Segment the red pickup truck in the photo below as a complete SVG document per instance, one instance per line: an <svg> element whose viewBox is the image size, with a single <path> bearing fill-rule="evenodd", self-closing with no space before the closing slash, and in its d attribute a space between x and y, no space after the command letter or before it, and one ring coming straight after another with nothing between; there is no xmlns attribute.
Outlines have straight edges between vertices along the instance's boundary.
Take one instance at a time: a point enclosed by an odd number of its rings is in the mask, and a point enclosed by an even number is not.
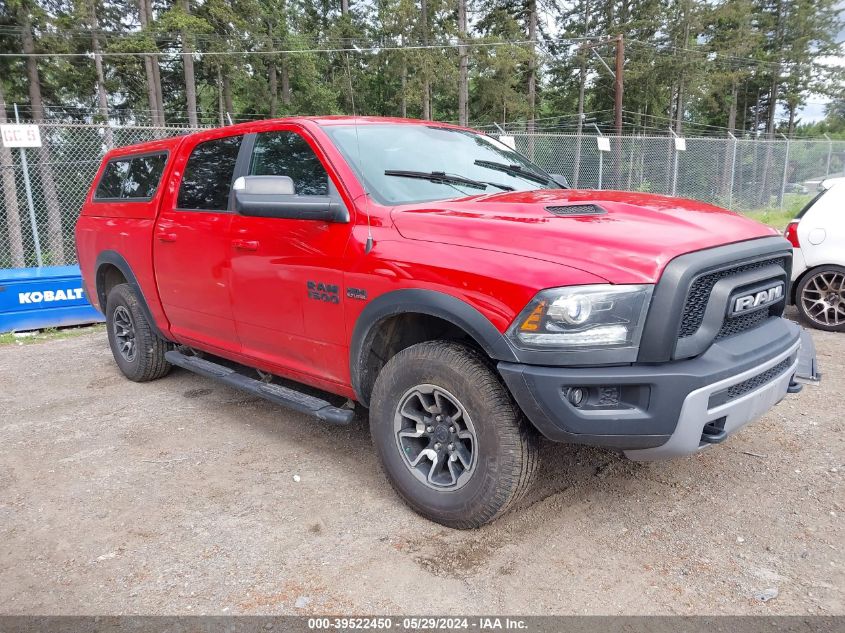
<svg viewBox="0 0 845 633"><path fill-rule="evenodd" d="M799 361L812 365L816 354L798 326L782 318L792 262L791 246L772 229L723 209L694 201L630 192L575 190L496 139L471 130L439 123L381 118L320 117L283 119L236 125L109 151L88 194L75 234L88 297L105 313L110 346L119 368L132 381L162 378L174 364L335 424L350 423L356 403L368 409L372 439L389 482L413 509L436 522L459 528L477 527L498 517L526 490L537 464L538 438L612 447L639 461L691 454L719 442L799 388Z"/></svg>

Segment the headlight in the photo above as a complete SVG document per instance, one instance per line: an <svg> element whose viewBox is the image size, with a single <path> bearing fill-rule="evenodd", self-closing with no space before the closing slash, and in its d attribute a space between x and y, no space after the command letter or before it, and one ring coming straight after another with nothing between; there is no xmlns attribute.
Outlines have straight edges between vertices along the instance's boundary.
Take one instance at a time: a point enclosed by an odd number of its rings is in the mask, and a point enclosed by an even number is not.
<svg viewBox="0 0 845 633"><path fill-rule="evenodd" d="M529 349L575 349L621 347L638 347L653 287L649 285L588 285L544 290L537 295L520 314L509 330L509 336L519 347Z"/></svg>

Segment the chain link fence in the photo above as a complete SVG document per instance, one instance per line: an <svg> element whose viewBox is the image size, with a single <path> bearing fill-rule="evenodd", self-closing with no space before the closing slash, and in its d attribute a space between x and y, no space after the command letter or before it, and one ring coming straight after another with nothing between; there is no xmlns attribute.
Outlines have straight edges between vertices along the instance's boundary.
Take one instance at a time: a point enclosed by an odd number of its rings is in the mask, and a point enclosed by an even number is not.
<svg viewBox="0 0 845 633"><path fill-rule="evenodd" d="M551 134L511 134L517 150L530 157L549 172L564 175L573 187L641 191L686 197L744 212L783 208L785 199L790 194L812 194L820 181L828 177L845 176L845 141L725 138L678 138L671 136L586 136ZM599 150L600 137L606 151Z"/></svg>
<svg viewBox="0 0 845 633"><path fill-rule="evenodd" d="M77 262L74 240L74 227L86 195L103 156L110 147L128 145L191 132L190 128L159 128L139 126L114 128L98 125L48 123L39 125L42 144L40 148L0 148L0 269L73 264Z"/></svg>
<svg viewBox="0 0 845 633"><path fill-rule="evenodd" d="M596 135L529 134L511 133L516 148L550 172L564 175L573 187L651 192L692 198L744 212L783 208L786 197L800 195L808 198L822 178L845 175L845 141L819 140L776 140L704 138L677 139L671 136L604 136L601 143L607 151L601 151ZM113 127L98 125L49 123L40 126L43 147L23 150L0 148L0 268L76 264L73 229L88 189L106 149L191 132L191 128ZM24 168L21 152L26 152Z"/></svg>

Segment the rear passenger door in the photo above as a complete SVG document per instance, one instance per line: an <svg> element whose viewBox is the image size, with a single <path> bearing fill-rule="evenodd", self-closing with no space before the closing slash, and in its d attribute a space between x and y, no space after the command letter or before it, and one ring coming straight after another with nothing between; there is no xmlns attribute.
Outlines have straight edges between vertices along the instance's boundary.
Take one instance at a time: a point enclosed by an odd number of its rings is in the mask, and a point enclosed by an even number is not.
<svg viewBox="0 0 845 633"><path fill-rule="evenodd" d="M344 318L343 256L353 223L334 223L318 220L248 217L236 214L233 218L232 285L235 318L244 353L265 364L272 363L287 377L318 385L323 380L339 383L347 383L348 369ZM258 133L247 138L245 150L252 145L249 160L239 175L262 175L289 176L293 181L295 193L300 196L339 196L336 183L330 176L318 145L295 128Z"/></svg>
<svg viewBox="0 0 845 633"><path fill-rule="evenodd" d="M231 185L243 139L242 135L223 136L216 130L192 140L194 146L181 149L175 163L169 189L163 201L153 238L154 262L161 302L171 325L171 331L180 341L197 343L226 351L238 351L240 347L234 323L230 290L231 223L232 219Z"/></svg>

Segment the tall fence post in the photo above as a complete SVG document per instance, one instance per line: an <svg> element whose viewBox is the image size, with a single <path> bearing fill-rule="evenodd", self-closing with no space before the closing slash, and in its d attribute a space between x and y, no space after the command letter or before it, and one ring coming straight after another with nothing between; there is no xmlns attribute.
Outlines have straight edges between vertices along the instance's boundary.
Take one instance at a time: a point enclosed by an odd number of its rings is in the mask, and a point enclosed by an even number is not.
<svg viewBox="0 0 845 633"><path fill-rule="evenodd" d="M578 132L576 135L576 146L575 155L573 163L573 188L579 189L580 167L581 158L582 154L583 132L581 125L579 124Z"/></svg>
<svg viewBox="0 0 845 633"><path fill-rule="evenodd" d="M603 167L603 151L599 150L599 159L598 182L598 187L597 185L598 190L602 190Z"/></svg>
<svg viewBox="0 0 845 633"><path fill-rule="evenodd" d="M668 137L669 147L669 152L667 155L665 175L665 195L671 195L673 163L673 139L671 135Z"/></svg>
<svg viewBox="0 0 845 633"><path fill-rule="evenodd" d="M598 184L597 189L602 190L603 169L603 152L599 146L597 139L597 147L599 151L599 163L598 180ZM599 137L603 136L602 132L596 124L593 124L596 130Z"/></svg>
<svg viewBox="0 0 845 633"><path fill-rule="evenodd" d="M827 139L828 145L828 150L826 167L825 172L825 178L829 177L830 170L830 166L832 153L832 149L833 143L829 136L826 133L822 135Z"/></svg>
<svg viewBox="0 0 845 633"><path fill-rule="evenodd" d="M19 151L26 195L33 239L37 265L39 268L43 267L43 261L39 233L35 211L25 148L20 147ZM17 104L14 104L15 119L18 124L20 123L18 108Z"/></svg>
<svg viewBox="0 0 845 633"><path fill-rule="evenodd" d="M728 197L728 208L732 210L733 194L735 183L737 148L738 142L736 137L729 131L728 133L733 142L731 165L731 173Z"/></svg>
<svg viewBox="0 0 845 633"><path fill-rule="evenodd" d="M671 134L672 150L673 152L672 157L673 161L671 195L675 197L677 190L678 164L679 156L679 152L677 148L675 140L678 136L672 128L668 128Z"/></svg>
<svg viewBox="0 0 845 633"><path fill-rule="evenodd" d="M781 134L786 141L786 146L783 172L779 202L779 208L783 210L783 205L787 181L790 149L790 139L785 136L786 135Z"/></svg>

